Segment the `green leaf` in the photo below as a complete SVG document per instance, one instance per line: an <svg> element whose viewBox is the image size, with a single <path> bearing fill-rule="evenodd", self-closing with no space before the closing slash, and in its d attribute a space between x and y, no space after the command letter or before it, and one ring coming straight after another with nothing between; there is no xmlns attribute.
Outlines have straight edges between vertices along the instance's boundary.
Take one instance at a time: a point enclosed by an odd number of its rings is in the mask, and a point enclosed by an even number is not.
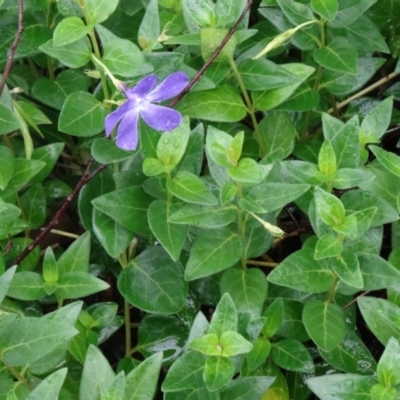
<svg viewBox="0 0 400 400"><path fill-rule="evenodd" d="M210 121L225 122L234 122L242 120L245 116L247 112L246 106L244 104L241 97L233 87L225 85L218 88L205 91L189 93L178 103L177 110L183 114L193 118L197 118Z"/></svg>
<svg viewBox="0 0 400 400"><path fill-rule="evenodd" d="M94 25L98 24L108 19L110 15L114 12L118 5L119 0L85 0L85 6L88 20L89 24Z"/></svg>
<svg viewBox="0 0 400 400"><path fill-rule="evenodd" d="M56 27L54 31L53 38L53 44L55 47L64 46L72 43L86 36L90 32L91 28L90 26L86 26L80 18L72 16L63 19Z"/></svg>
<svg viewBox="0 0 400 400"><path fill-rule="evenodd" d="M262 314L267 319L262 329L262 333L265 337L270 338L275 335L278 330L283 322L284 310L284 304L281 298L276 298Z"/></svg>
<svg viewBox="0 0 400 400"><path fill-rule="evenodd" d="M146 10L139 28L138 35L138 41L140 46L144 49L149 50L158 48L159 44L157 39L159 38L161 32L160 27L160 20L157 0L150 0L146 8Z"/></svg>
<svg viewBox="0 0 400 400"><path fill-rule="evenodd" d="M222 333L219 339L220 344L222 348L222 357L232 357L241 354L246 354L250 352L253 346L250 342L246 340L243 336L236 332L232 331L226 331Z"/></svg>
<svg viewBox="0 0 400 400"><path fill-rule="evenodd" d="M357 299L358 306L365 321L373 333L382 344L386 345L391 337L395 337L396 341L400 339L400 311L397 305L386 300L370 297L363 297Z"/></svg>
<svg viewBox="0 0 400 400"><path fill-rule="evenodd" d="M82 137L89 137L97 134L104 130L104 122L107 112L102 103L97 100L92 94L81 91L77 91L68 96L63 105L58 124L58 129L62 132L75 136Z"/></svg>
<svg viewBox="0 0 400 400"><path fill-rule="evenodd" d="M232 380L221 392L221 400L252 400L260 398L261 399L263 395L271 385L273 381L274 377L264 376L249 376L247 377L243 377Z"/></svg>
<svg viewBox="0 0 400 400"><path fill-rule="evenodd" d="M315 71L315 68L309 66L304 64L296 63L290 64L284 64L280 66L285 69L289 72L294 74L300 78L299 82L292 84L276 89L260 92L252 92L251 95L256 109L263 111L270 110L278 106L291 97L291 96L301 84L307 80Z"/></svg>
<svg viewBox="0 0 400 400"><path fill-rule="evenodd" d="M94 159L98 162L104 164L109 164L117 162L123 161L131 157L135 153L128 151L123 150L118 147L117 146L115 141L104 138L98 138L93 141L91 148L91 154Z"/></svg>
<svg viewBox="0 0 400 400"><path fill-rule="evenodd" d="M305 248L286 257L268 276L268 281L277 285L288 287L298 290L314 293L321 293L329 290L332 284L333 277L330 270L319 263L314 258L314 249Z"/></svg>
<svg viewBox="0 0 400 400"><path fill-rule="evenodd" d="M165 379L162 384L162 390L164 393L171 392L175 392L187 389L196 389L200 387L204 384L203 377L203 373L205 365L205 357L200 353L196 351L188 350L174 362L168 371Z"/></svg>
<svg viewBox="0 0 400 400"><path fill-rule="evenodd" d="M246 89L255 91L276 89L287 85L297 83L300 79L298 76L288 71L269 60L260 58L256 60L247 59L240 63L238 69Z"/></svg>
<svg viewBox="0 0 400 400"><path fill-rule="evenodd" d="M69 246L67 250L58 258L57 264L60 276L66 273L73 272L88 272L89 268L90 244L90 232L85 232Z"/></svg>
<svg viewBox="0 0 400 400"><path fill-rule="evenodd" d="M334 175L337 169L337 164L335 152L332 145L331 145L330 141L325 139L320 149L318 157L318 165L320 172L328 177Z"/></svg>
<svg viewBox="0 0 400 400"><path fill-rule="evenodd" d="M283 339L278 342L274 343L272 347L271 356L274 362L280 367L290 371L296 371L301 372L310 373L314 372L314 364L311 356L307 349L300 341L292 339Z"/></svg>
<svg viewBox="0 0 400 400"><path fill-rule="evenodd" d="M20 201L20 206L23 211L23 218L27 223L30 229L36 229L40 227L44 224L47 215L46 202L46 196L42 185L36 184L30 188L21 196Z"/></svg>
<svg viewBox="0 0 400 400"><path fill-rule="evenodd" d="M398 396L398 391L393 387L388 387L380 383L376 383L371 389L371 399L374 400L396 400L397 394Z"/></svg>
<svg viewBox="0 0 400 400"><path fill-rule="evenodd" d="M336 0L311 0L311 6L314 12L315 12L325 19L329 21L331 21L335 16L338 10L339 6L338 1Z"/></svg>
<svg viewBox="0 0 400 400"><path fill-rule="evenodd" d="M390 51L385 41L385 39L375 24L368 16L364 15L360 15L358 19L351 24L343 28L339 31L334 29L332 32L334 34L340 33L345 35L342 36L347 36L348 39L360 49L365 50L377 51L385 53L389 53Z"/></svg>
<svg viewBox="0 0 400 400"><path fill-rule="evenodd" d="M359 336L353 330L348 328L342 341L337 347L329 351L325 351L320 348L319 351L324 360L334 367L345 372L366 375L371 375L375 373L376 369L376 362L369 350Z"/></svg>
<svg viewBox="0 0 400 400"><path fill-rule="evenodd" d="M361 89L375 74L385 62L385 58L361 57L357 59L357 75L351 75L346 73L325 69L322 76L320 87L320 89L325 88L332 94L336 96L347 96Z"/></svg>
<svg viewBox="0 0 400 400"><path fill-rule="evenodd" d="M75 271L77 272L72 272L64 273L59 279L57 283L57 287L55 291L55 295L60 298L67 299L74 299L84 297L107 289L111 286L101 279L97 278L90 274L85 272Z"/></svg>
<svg viewBox="0 0 400 400"><path fill-rule="evenodd" d="M162 314L172 314L178 312L183 308L187 294L188 287L187 283L183 280L183 268L179 262L173 262L161 247L149 247L129 263L127 268L122 271L118 279L118 288L126 300L137 307L148 312L156 312Z"/></svg>
<svg viewBox="0 0 400 400"><path fill-rule="evenodd" d="M68 96L75 92L87 89L88 85L88 80L81 70L74 70L66 69L58 74L55 80L51 80L46 78L41 78L34 81L32 88L32 96L44 104L58 110L61 110L64 103Z"/></svg>
<svg viewBox="0 0 400 400"><path fill-rule="evenodd" d="M3 104L0 104L0 135L8 134L9 133L19 129L20 127L20 123L18 119L15 115L12 110Z"/></svg>
<svg viewBox="0 0 400 400"><path fill-rule="evenodd" d="M310 20L313 20L314 18L313 14L309 6L296 2L292 0L277 0L277 2L286 17L292 24L297 25L301 24Z"/></svg>
<svg viewBox="0 0 400 400"><path fill-rule="evenodd" d="M26 184L37 174L45 167L45 162L31 159L31 160L19 158L15 158L15 163L14 172L9 182L7 187L7 191L12 191L16 192L20 189Z"/></svg>
<svg viewBox="0 0 400 400"><path fill-rule="evenodd" d="M192 225L204 228L219 228L228 225L236 219L237 213L234 207L228 205L226 206L207 206L195 204L187 204L169 216L169 221L175 223Z"/></svg>
<svg viewBox="0 0 400 400"><path fill-rule="evenodd" d="M7 271L3 272L1 276L0 277L0 303L2 303L9 289L11 283L13 279L17 266L12 266L14 267L10 267ZM4 260L0 260L1 264Z"/></svg>
<svg viewBox="0 0 400 400"><path fill-rule="evenodd" d="M219 230L203 230L194 241L186 267L185 272L185 279L189 281L214 274L230 267L240 260L243 250L243 241L237 234L228 227L225 227Z"/></svg>
<svg viewBox="0 0 400 400"><path fill-rule="evenodd" d="M96 400L101 399L101 397L112 383L115 377L115 374L107 360L99 349L95 345L90 345L87 352L83 369L80 387L79 390L79 399Z"/></svg>
<svg viewBox="0 0 400 400"><path fill-rule="evenodd" d="M249 313L256 315L260 315L263 305L267 295L267 282L265 274L260 269L250 269L244 270L231 268L223 273L221 277L220 284L221 293L229 293L235 305L238 312Z"/></svg>
<svg viewBox="0 0 400 400"><path fill-rule="evenodd" d="M161 367L162 366L163 354L160 352L149 357L127 375L126 382L124 400L135 400L140 398L142 400L152 400L156 391Z"/></svg>
<svg viewBox="0 0 400 400"><path fill-rule="evenodd" d="M309 185L303 184L290 184L274 182L275 183L270 182L266 183L263 183L252 188L247 196L245 196L245 200L248 200L254 203L260 207L266 212L271 212L281 208L297 198L307 191L309 189Z"/></svg>
<svg viewBox="0 0 400 400"><path fill-rule="evenodd" d="M306 329L311 338L317 345L319 347L326 351L329 351L335 348L343 339L346 328L345 315L342 309L338 305L317 300L310 300L305 303L303 314L303 322Z"/></svg>
<svg viewBox="0 0 400 400"><path fill-rule="evenodd" d="M106 393L102 398L102 400L119 400L123 398L125 387L125 374L122 370L115 378L109 387Z"/></svg>
<svg viewBox="0 0 400 400"><path fill-rule="evenodd" d="M8 290L7 296L21 300L37 300L45 296L46 294L43 286L44 282L42 276L37 273L29 271L21 271L23 272L18 272L14 275Z"/></svg>
<svg viewBox="0 0 400 400"><path fill-rule="evenodd" d="M115 36L114 38L103 43L103 49L104 51L102 61L106 67L110 70L111 73L125 77L133 77L144 74L150 73L153 69L151 65L146 62L144 57L139 48L134 43L129 40L119 38ZM96 31L100 31L100 27L96 27ZM101 26L102 29L105 29Z"/></svg>
<svg viewBox="0 0 400 400"><path fill-rule="evenodd" d="M369 148L376 157L381 164L390 172L397 176L400 176L400 157L395 154L391 152L386 151L376 146L370 146Z"/></svg>
<svg viewBox="0 0 400 400"><path fill-rule="evenodd" d="M350 213L367 209L372 207L377 209L377 210L373 217L370 225L371 227L378 226L398 220L398 213L390 204L381 197L378 196L373 193L360 190L352 190L347 192L340 198L347 212Z"/></svg>
<svg viewBox="0 0 400 400"><path fill-rule="evenodd" d="M0 146L0 158L2 161L2 167L0 171L0 189L3 190L6 188L13 174L15 166L15 158L13 153L11 150L4 146Z"/></svg>
<svg viewBox="0 0 400 400"><path fill-rule="evenodd" d="M340 37L334 37L326 47L317 49L314 52L314 58L317 63L323 67L333 71L342 72L353 75L357 75L357 51L354 45L345 39Z"/></svg>
<svg viewBox="0 0 400 400"><path fill-rule="evenodd" d="M370 111L368 113L363 120L361 124L360 140L363 145L370 142L375 143L379 141L379 140L387 130L390 123L393 107L393 99L394 98L390 97L381 102Z"/></svg>
<svg viewBox="0 0 400 400"><path fill-rule="evenodd" d="M325 234L319 238L315 250L315 256L314 254L316 260L323 259L329 257L333 257L339 255L342 251L343 247L342 243L338 238L338 237L332 234Z"/></svg>
<svg viewBox="0 0 400 400"><path fill-rule="evenodd" d="M280 160L285 158L290 155L293 150L296 136L296 129L288 113L284 112L271 112L264 118L263 118L259 124L259 128L261 135L262 147L264 151L263 156L266 156L268 162L272 162L276 160Z"/></svg>
<svg viewBox="0 0 400 400"><path fill-rule="evenodd" d="M227 170L228 174L234 181L241 182L247 184L259 184L263 180L263 176L262 171L258 163L254 160L250 158L242 158L236 167L229 167Z"/></svg>
<svg viewBox="0 0 400 400"><path fill-rule="evenodd" d="M138 330L138 342L135 347L137 351L141 352L146 358L153 354L162 351L164 355L164 359L163 362L170 363L176 359L181 354L186 342L188 334L187 329L187 325L183 323L183 321L176 316L147 314L141 321Z"/></svg>
<svg viewBox="0 0 400 400"><path fill-rule="evenodd" d="M224 332L231 331L237 331L238 319L237 312L234 304L232 299L229 294L225 293L221 298L214 312L208 331L208 333L215 333L219 338Z"/></svg>
<svg viewBox="0 0 400 400"><path fill-rule="evenodd" d="M40 50L46 54L60 61L61 63L70 68L79 68L84 66L90 61L91 55L91 45L89 40L86 36L76 41L64 46L56 47L54 44L52 39L47 42L39 47Z"/></svg>
<svg viewBox="0 0 400 400"><path fill-rule="evenodd" d="M52 351L62 342L70 340L77 332L73 326L43 318L27 317L15 319L4 326L2 326L1 332L2 342L1 340L2 361L9 366L25 366L32 363Z"/></svg>
<svg viewBox="0 0 400 400"><path fill-rule="evenodd" d="M59 394L67 373L67 368L63 368L54 372L41 381L34 389L26 398L26 400L52 400L58 398Z"/></svg>
<svg viewBox="0 0 400 400"><path fill-rule="evenodd" d="M121 255L124 250L126 249L133 238L133 233L119 224L114 220L96 209L93 209L93 217L92 221L93 225L93 231L103 248L111 257L116 258Z"/></svg>
<svg viewBox="0 0 400 400"><path fill-rule="evenodd" d="M248 353L246 358L248 367L251 372L255 370L265 363L271 351L271 343L268 339L264 338L258 338L253 344L252 350Z"/></svg>
<svg viewBox="0 0 400 400"><path fill-rule="evenodd" d="M364 376L353 374L332 374L318 377L309 378L306 382L308 386L320 399L327 400L370 400L371 398L370 392L373 386L376 382L376 378L372 376Z"/></svg>
<svg viewBox="0 0 400 400"><path fill-rule="evenodd" d="M343 282L350 286L355 288L360 289L364 288L364 283L363 276L361 272L360 265L359 261L356 255L352 252L346 251L336 258L329 259L329 265L332 269L339 277Z"/></svg>
<svg viewBox="0 0 400 400"><path fill-rule="evenodd" d="M400 359L400 346L398 341L394 338L390 338L380 359L378 364L377 371L378 378L379 382L387 387L395 386L400 383L400 372L397 366L399 365Z"/></svg>
<svg viewBox="0 0 400 400"><path fill-rule="evenodd" d="M361 1L347 1L339 3L339 10L335 17L328 25L332 27L337 28L344 27L352 23L365 13L366 10L378 0L363 0Z"/></svg>
<svg viewBox="0 0 400 400"><path fill-rule="evenodd" d="M208 358L205 364L205 368L203 373L204 381L206 385L209 390L214 391L219 390L226 386L232 378L234 374L235 368L233 362L229 358L212 356Z"/></svg>
<svg viewBox="0 0 400 400"><path fill-rule="evenodd" d="M332 187L339 189L349 189L372 180L375 178L374 174L368 171L360 169L342 168L337 171L335 176L332 181Z"/></svg>
<svg viewBox="0 0 400 400"><path fill-rule="evenodd" d="M190 346L192 349L208 356L221 356L222 352L222 345L218 336L214 333L210 333L205 335L200 338L197 338L191 341Z"/></svg>
<svg viewBox="0 0 400 400"><path fill-rule="evenodd" d="M314 190L314 194L317 213L324 223L330 226L338 226L344 223L345 217L345 210L340 200L335 196L317 187Z"/></svg>
<svg viewBox="0 0 400 400"><path fill-rule="evenodd" d="M187 171L181 171L171 180L167 180L167 189L175 196L189 203L192 203L208 205L218 205L218 200L210 191L202 180L195 175Z"/></svg>
<svg viewBox="0 0 400 400"><path fill-rule="evenodd" d="M159 139L157 144L156 153L157 158L161 161L164 166L177 166L180 161L183 157L189 140L190 134L190 129L189 118L184 117L182 123L178 127L173 130L168 132L164 132L162 136Z"/></svg>
<svg viewBox="0 0 400 400"><path fill-rule="evenodd" d="M320 101L320 97L319 93L315 90L307 83L303 82L293 93L290 98L285 101L279 105L276 109L284 111L307 111L311 110L319 105Z"/></svg>
<svg viewBox="0 0 400 400"><path fill-rule="evenodd" d="M47 247L47 248L44 255L43 262L43 271L42 273L44 281L48 283L55 283L57 282L59 277L58 270L54 253L51 247Z"/></svg>
<svg viewBox="0 0 400 400"><path fill-rule="evenodd" d="M112 218L118 223L131 231L143 234L147 234L150 233L147 220L147 209L153 198L146 193L144 191L141 186L133 186L108 193L93 200L92 203L95 208Z"/></svg>
<svg viewBox="0 0 400 400"><path fill-rule="evenodd" d="M357 256L360 264L360 268L364 281L364 290L376 290L389 287L398 282L400 282L400 271L394 267L388 262L378 255L366 253L358 253Z"/></svg>
<svg viewBox="0 0 400 400"><path fill-rule="evenodd" d="M168 217L180 208L175 204L170 204L164 201L157 200L150 204L148 211L148 220L151 229L156 238L174 261L178 260L187 235L187 226L171 223Z"/></svg>

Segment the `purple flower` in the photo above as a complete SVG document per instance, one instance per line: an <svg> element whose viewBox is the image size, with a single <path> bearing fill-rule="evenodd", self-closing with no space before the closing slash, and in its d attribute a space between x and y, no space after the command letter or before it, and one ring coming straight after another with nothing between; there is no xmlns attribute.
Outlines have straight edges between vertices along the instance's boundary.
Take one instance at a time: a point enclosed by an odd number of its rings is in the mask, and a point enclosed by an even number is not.
<svg viewBox="0 0 400 400"><path fill-rule="evenodd" d="M153 74L141 79L134 88L124 87L123 91L125 96L128 100L116 110L108 115L105 120L105 126L106 136L110 135L115 126L119 123L117 130L117 146L125 150L135 150L138 142L138 128L139 116L152 128L158 131L169 131L174 129L179 126L182 120L181 114L177 111L173 109L154 104L154 102L161 102L172 98L179 94L188 84L189 81L187 75L182 72L176 72L171 74L166 78L156 87L157 83L157 77Z"/></svg>

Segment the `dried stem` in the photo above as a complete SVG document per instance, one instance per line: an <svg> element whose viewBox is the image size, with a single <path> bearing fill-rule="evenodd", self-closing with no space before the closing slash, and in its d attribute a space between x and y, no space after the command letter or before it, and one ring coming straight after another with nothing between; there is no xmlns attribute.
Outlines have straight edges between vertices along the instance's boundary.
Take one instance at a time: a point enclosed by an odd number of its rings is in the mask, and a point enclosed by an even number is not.
<svg viewBox="0 0 400 400"><path fill-rule="evenodd" d="M184 95L190 91L207 69L216 58L237 29L239 25L244 18L247 12L251 6L253 0L247 0L247 4L242 13L234 25L229 31L226 37L222 41L213 54L198 72L188 85L169 105L169 107L173 107L181 100Z"/></svg>
<svg viewBox="0 0 400 400"><path fill-rule="evenodd" d="M16 265L23 261L44 238L53 228L59 221L61 217L84 185L96 176L100 172L108 166L105 164L100 164L92 173L90 170L95 160L91 159L87 165L86 169L84 173L72 192L65 200L57 212L49 223L43 228L41 232L34 240L30 245L26 247L20 255L15 259L11 265Z"/></svg>
<svg viewBox="0 0 400 400"><path fill-rule="evenodd" d="M23 0L18 0L18 28L13 42L10 47L8 54L7 61L0 83L0 97L2 93L7 80L12 68L12 65L17 47L24 29L23 18L23 13L24 7Z"/></svg>

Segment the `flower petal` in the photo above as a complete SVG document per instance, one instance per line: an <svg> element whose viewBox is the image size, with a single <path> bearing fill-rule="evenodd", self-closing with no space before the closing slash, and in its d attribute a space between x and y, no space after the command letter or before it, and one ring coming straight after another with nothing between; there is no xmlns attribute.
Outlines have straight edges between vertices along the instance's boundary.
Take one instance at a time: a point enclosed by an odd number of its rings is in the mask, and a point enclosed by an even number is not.
<svg viewBox="0 0 400 400"><path fill-rule="evenodd" d="M147 100L152 101L158 102L166 100L176 96L187 86L189 82L189 78L185 73L181 72L176 72L171 74L154 90L146 96Z"/></svg>
<svg viewBox="0 0 400 400"><path fill-rule="evenodd" d="M108 114L105 120L105 132L107 137L109 136L116 125L124 116L130 109L132 105L129 100L120 106L114 111L112 113Z"/></svg>
<svg viewBox="0 0 400 400"><path fill-rule="evenodd" d="M138 125L139 113L133 110L126 114L122 120L118 127L117 134L117 140L116 142L118 147L124 150L135 150L137 146L138 140Z"/></svg>
<svg viewBox="0 0 400 400"><path fill-rule="evenodd" d="M182 120L181 114L177 111L173 109L153 104L148 104L148 106L140 111L140 115L147 124L154 129L158 131L169 131L174 129L179 126Z"/></svg>
<svg viewBox="0 0 400 400"><path fill-rule="evenodd" d="M155 74L152 74L147 76L142 79L132 88L127 88L124 92L125 96L129 99L145 98L155 87L157 83L157 78Z"/></svg>

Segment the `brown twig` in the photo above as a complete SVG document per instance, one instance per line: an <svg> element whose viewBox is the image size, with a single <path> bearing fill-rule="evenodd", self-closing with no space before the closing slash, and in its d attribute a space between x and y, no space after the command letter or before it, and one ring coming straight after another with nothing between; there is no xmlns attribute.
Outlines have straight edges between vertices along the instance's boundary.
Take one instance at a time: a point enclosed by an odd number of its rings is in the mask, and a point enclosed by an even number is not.
<svg viewBox="0 0 400 400"><path fill-rule="evenodd" d="M247 4L242 13L236 22L229 31L225 38L224 38L220 44L216 49L212 55L198 72L191 81L185 89L174 99L172 101L169 105L172 109L182 98L186 93L188 93L197 82L206 70L216 58L219 54L223 48L232 36L245 16L247 12L251 6L253 0L247 0Z"/></svg>
<svg viewBox="0 0 400 400"><path fill-rule="evenodd" d="M23 11L24 7L23 0L18 0L18 28L13 42L10 47L8 54L7 61L0 83L0 97L2 93L4 88L4 87L12 68L12 65L16 50L20 40L22 33L24 29L23 18Z"/></svg>
<svg viewBox="0 0 400 400"><path fill-rule="evenodd" d="M361 294L357 296L352 300L344 306L343 305L343 310L347 309L348 308L352 305L357 302L358 298L360 298L370 293L372 291L368 290L370 291L365 291L361 293Z"/></svg>
<svg viewBox="0 0 400 400"><path fill-rule="evenodd" d="M46 225L38 236L34 240L30 245L26 247L20 255L15 259L11 265L16 265L26 258L29 253L38 245L59 221L61 217L84 185L96 176L100 172L108 166L105 164L100 164L92 173L90 170L95 160L91 159L88 163L85 171L70 195L67 197L59 209L50 222Z"/></svg>

